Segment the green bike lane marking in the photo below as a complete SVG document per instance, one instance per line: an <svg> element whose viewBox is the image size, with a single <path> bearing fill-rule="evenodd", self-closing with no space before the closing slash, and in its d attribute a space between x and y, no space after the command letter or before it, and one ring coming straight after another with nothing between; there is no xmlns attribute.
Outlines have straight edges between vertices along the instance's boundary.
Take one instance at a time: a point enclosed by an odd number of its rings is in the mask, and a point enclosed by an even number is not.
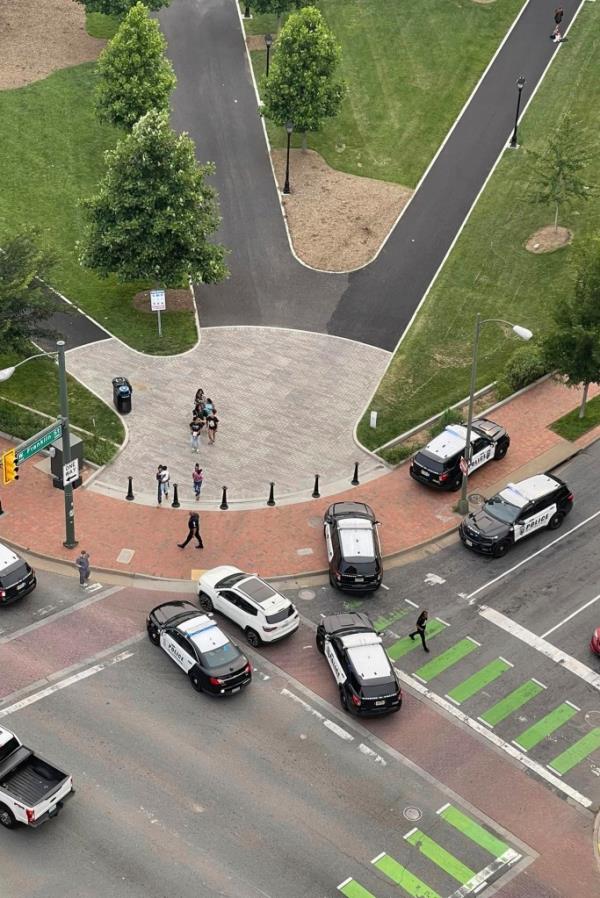
<svg viewBox="0 0 600 898"><path fill-rule="evenodd" d="M544 690L544 686L536 681L531 679L520 686L506 696L478 718L480 720L491 727L502 721L515 711L531 700Z"/></svg>
<svg viewBox="0 0 600 898"><path fill-rule="evenodd" d="M418 848L421 853L456 880L463 886L476 876L476 872L470 869L457 858L420 830L416 828L404 837L410 844Z"/></svg>
<svg viewBox="0 0 600 898"><path fill-rule="evenodd" d="M377 618L373 623L373 625L377 633L380 633L386 629L392 624L406 616L411 609L405 608L393 611L388 615Z"/></svg>
<svg viewBox="0 0 600 898"><path fill-rule="evenodd" d="M547 766L552 770L561 775L565 773L578 764L600 747L600 728L595 728L551 761Z"/></svg>
<svg viewBox="0 0 600 898"><path fill-rule="evenodd" d="M513 740L515 744L523 750L527 751L539 743L547 736L554 732L563 725L577 713L577 709L565 702L550 712L545 716L527 729Z"/></svg>
<svg viewBox="0 0 600 898"><path fill-rule="evenodd" d="M477 643L468 636L458 642L440 655L416 670L413 675L420 679L426 683L440 674L467 656L479 647L479 643Z"/></svg>
<svg viewBox="0 0 600 898"><path fill-rule="evenodd" d="M445 805L437 811L441 818L468 838L496 858L501 857L509 850L509 846L492 834L470 817L451 805Z"/></svg>
<svg viewBox="0 0 600 898"><path fill-rule="evenodd" d="M392 661L396 661L416 648L422 648L420 639L411 640L408 636L394 642L387 650L388 655ZM448 627L448 625L435 618L428 622L426 633L426 638L428 642Z"/></svg>
<svg viewBox="0 0 600 898"><path fill-rule="evenodd" d="M459 705L463 702L467 700L500 677L505 671L511 669L512 665L500 657L491 662L447 693L447 697Z"/></svg>
<svg viewBox="0 0 600 898"><path fill-rule="evenodd" d="M383 873L396 884L414 898L441 898L441 896L404 866L385 853L383 853L372 861L375 867Z"/></svg>
<svg viewBox="0 0 600 898"><path fill-rule="evenodd" d="M373 894L362 886L356 881L351 878L341 883L337 888L346 898L377 898Z"/></svg>

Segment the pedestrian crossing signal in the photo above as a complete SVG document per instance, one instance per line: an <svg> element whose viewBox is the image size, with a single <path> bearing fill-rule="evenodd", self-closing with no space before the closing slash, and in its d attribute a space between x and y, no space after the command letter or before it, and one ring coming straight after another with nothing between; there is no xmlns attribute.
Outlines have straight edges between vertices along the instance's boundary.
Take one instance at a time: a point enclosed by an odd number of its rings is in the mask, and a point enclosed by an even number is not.
<svg viewBox="0 0 600 898"><path fill-rule="evenodd" d="M14 481L19 479L19 467L17 463L16 453L16 449L11 449L3 453L2 458L3 484L6 485Z"/></svg>

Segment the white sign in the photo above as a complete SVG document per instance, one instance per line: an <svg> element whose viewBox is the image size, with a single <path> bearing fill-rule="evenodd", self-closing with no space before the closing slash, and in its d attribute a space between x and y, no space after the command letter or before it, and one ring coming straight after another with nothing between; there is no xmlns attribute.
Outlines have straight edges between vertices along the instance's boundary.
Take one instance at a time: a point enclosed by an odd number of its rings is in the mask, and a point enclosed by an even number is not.
<svg viewBox="0 0 600 898"><path fill-rule="evenodd" d="M76 458L63 466L63 483L66 484L71 483L77 480L79 476L79 460Z"/></svg>
<svg viewBox="0 0 600 898"><path fill-rule="evenodd" d="M163 290L153 290L150 292L151 306L151 311L161 311L166 310L165 291Z"/></svg>
<svg viewBox="0 0 600 898"><path fill-rule="evenodd" d="M371 411L370 414L370 427L374 429L376 428L377 424L377 420L378 412L376 411Z"/></svg>

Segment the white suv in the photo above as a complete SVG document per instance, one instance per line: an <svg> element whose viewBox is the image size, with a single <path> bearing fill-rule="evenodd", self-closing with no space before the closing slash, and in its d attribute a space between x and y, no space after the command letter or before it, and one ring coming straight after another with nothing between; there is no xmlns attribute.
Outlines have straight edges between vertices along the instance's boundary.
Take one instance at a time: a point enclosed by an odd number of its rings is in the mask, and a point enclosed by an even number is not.
<svg viewBox="0 0 600 898"><path fill-rule="evenodd" d="M202 573L198 581L199 606L207 613L215 609L239 625L244 631L248 643L253 646L257 646L264 642L274 642L294 632L299 627L299 617L295 606L286 598L277 592L267 583L254 574L248 574L232 566L220 566Z"/></svg>

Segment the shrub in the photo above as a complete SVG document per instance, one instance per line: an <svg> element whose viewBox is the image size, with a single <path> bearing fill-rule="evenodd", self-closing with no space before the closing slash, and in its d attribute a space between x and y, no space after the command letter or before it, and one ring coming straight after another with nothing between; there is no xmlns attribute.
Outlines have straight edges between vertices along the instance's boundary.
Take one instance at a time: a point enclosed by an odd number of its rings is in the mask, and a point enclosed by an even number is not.
<svg viewBox="0 0 600 898"><path fill-rule="evenodd" d="M549 371L549 367L543 356L541 347L527 344L518 348L511 356L507 362L503 377L498 381L498 395L503 398L514 393L537 380Z"/></svg>
<svg viewBox="0 0 600 898"><path fill-rule="evenodd" d="M452 424L464 423L464 415L460 410L448 408L443 413L437 422L432 425L429 432L429 440L430 440L439 435L448 426Z"/></svg>

